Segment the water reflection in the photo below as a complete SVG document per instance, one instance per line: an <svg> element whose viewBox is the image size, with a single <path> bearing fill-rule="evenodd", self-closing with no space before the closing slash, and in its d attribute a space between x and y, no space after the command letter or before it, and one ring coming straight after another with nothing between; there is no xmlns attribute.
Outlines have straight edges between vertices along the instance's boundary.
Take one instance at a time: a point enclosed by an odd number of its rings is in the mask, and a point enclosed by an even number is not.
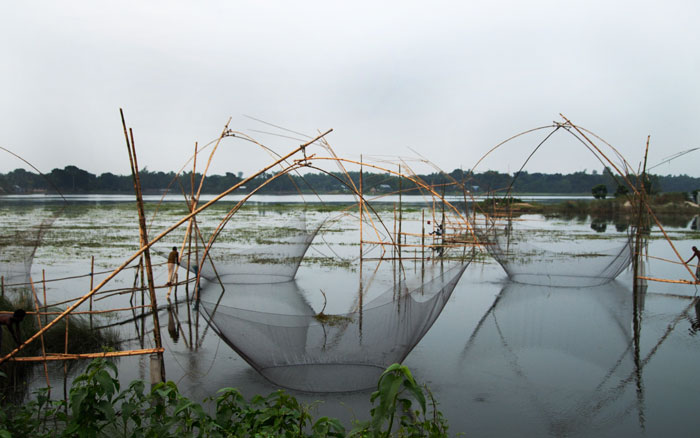
<svg viewBox="0 0 700 438"><path fill-rule="evenodd" d="M168 315L168 319L167 328L169 334L174 343L177 343L180 337L181 326L177 317L176 312L173 308L172 304L169 304L167 308Z"/></svg>
<svg viewBox="0 0 700 438"><path fill-rule="evenodd" d="M595 218L591 223L590 228L597 232L598 233L603 233L606 231L607 227L607 221L603 219Z"/></svg>
<svg viewBox="0 0 700 438"><path fill-rule="evenodd" d="M690 317L689 320L690 324L690 328L688 330L690 335L693 336L697 334L700 329L700 301L695 297L693 308L694 306L695 318Z"/></svg>
<svg viewBox="0 0 700 438"><path fill-rule="evenodd" d="M339 392L361 390L374 386L381 372L390 364L402 361L427 332L439 315L468 264L457 264L449 270L440 262L427 268L417 282L399 281L367 303L360 301L356 310L347 313L328 315L313 309L295 281L273 284L226 284L223 294L214 286L203 289L201 307L216 333L232 348L262 375L279 386L310 392ZM358 285L336 284L332 286L338 294L358 294ZM363 296L364 283L360 282L359 297Z"/></svg>
<svg viewBox="0 0 700 438"><path fill-rule="evenodd" d="M486 378L495 383L508 382L510 393L509 397L521 406L533 411L532 421L537 423L532 430L541 430L552 436L567 436L594 431L611 426L636 412L643 419L644 393L639 361L639 333L632 322L640 314L635 315L635 298L619 283L614 281L604 285L585 288L559 288L514 284L504 287L493 304L480 321L465 346L462 356L465 366L473 367Z"/></svg>

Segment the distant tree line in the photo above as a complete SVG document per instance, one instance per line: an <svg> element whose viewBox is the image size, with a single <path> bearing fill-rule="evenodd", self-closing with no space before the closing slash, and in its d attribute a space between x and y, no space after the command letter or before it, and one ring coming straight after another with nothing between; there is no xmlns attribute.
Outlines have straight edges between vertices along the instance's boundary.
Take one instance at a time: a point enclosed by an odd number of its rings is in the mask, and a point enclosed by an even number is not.
<svg viewBox="0 0 700 438"><path fill-rule="evenodd" d="M454 180L465 185L468 190L478 194L512 187L512 191L519 193L591 194L592 188L603 185L610 194L626 190L625 183L605 168L602 172L561 174L529 173L524 171L516 175L491 171L471 175L458 169L448 175L437 173L418 176L422 181L450 195L459 192L451 184ZM117 175L110 173L96 175L74 166L67 166L62 169L54 169L45 176L19 169L0 175L0 193L10 194L60 191L65 194L88 193L133 193L133 181L131 175ZM268 182L258 193L281 194L302 192L335 193L347 192L348 175L358 187L360 178L359 172L351 172L347 175L338 173L310 173L303 176L295 175L285 175ZM143 168L139 174L144 193L160 193L167 189L172 193L191 192L192 172L176 176L174 172L153 172ZM700 179L686 175L670 176L649 175L647 184L649 192L691 192L700 188ZM416 189L415 185L407 179L384 173L363 173L362 184L365 192L389 192ZM229 173L222 175L208 175L202 188L203 193L219 193L242 181L243 173ZM276 173L265 173L245 184L248 191L273 178ZM197 172L194 179L196 189L202 176Z"/></svg>

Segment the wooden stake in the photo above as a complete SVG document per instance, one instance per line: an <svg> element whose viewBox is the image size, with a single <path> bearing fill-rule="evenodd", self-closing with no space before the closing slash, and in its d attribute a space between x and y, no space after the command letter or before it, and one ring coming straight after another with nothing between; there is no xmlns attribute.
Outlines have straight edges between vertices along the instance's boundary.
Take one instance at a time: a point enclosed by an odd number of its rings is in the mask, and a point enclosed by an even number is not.
<svg viewBox="0 0 700 438"><path fill-rule="evenodd" d="M140 338L141 347L144 348L145 338L145 284L145 268L143 258L141 255L139 262L139 264L141 287L141 340Z"/></svg>
<svg viewBox="0 0 700 438"><path fill-rule="evenodd" d="M398 168L399 178L398 182L399 184L398 190L399 188L399 213L398 236L399 252L401 249L401 239L402 232L401 234L402 228L402 182L401 171L401 167L399 164Z"/></svg>
<svg viewBox="0 0 700 438"><path fill-rule="evenodd" d="M39 312L39 305L37 296L33 281L32 281L30 277L30 282L34 300L36 315L37 322L40 333L42 328L42 324ZM46 362L44 360L44 367L46 382L49 389L49 395L51 387L48 374L48 370ZM43 334L42 334L40 338L41 342L42 356L46 358L45 344Z"/></svg>
<svg viewBox="0 0 700 438"><path fill-rule="evenodd" d="M69 315L67 315L65 319L65 329L64 350L64 354L68 354L69 330ZM64 399L67 403L68 399L67 386L67 364L68 363L64 362L64 380L63 385L64 395Z"/></svg>
<svg viewBox="0 0 700 438"><path fill-rule="evenodd" d="M94 254L91 258L90 282L90 290L94 289L93 288L94 270ZM93 309L93 298L91 295L90 300L90 310L92 313ZM90 317L90 327L92 330L93 326L93 317L91 312Z"/></svg>
<svg viewBox="0 0 700 438"><path fill-rule="evenodd" d="M46 312L47 309L47 303L46 286L46 282L45 269L42 269L42 279L44 304L43 307ZM44 315L44 325L48 324L47 323L47 315Z"/></svg>
<svg viewBox="0 0 700 438"><path fill-rule="evenodd" d="M360 229L360 264L362 264L363 250L363 221L364 207L363 184L363 173L362 154L360 157L360 163L359 186L359 207Z"/></svg>
<svg viewBox="0 0 700 438"><path fill-rule="evenodd" d="M425 256L425 218L424 209L422 209L421 212L421 221L422 225L421 238L421 243L422 257L424 260Z"/></svg>

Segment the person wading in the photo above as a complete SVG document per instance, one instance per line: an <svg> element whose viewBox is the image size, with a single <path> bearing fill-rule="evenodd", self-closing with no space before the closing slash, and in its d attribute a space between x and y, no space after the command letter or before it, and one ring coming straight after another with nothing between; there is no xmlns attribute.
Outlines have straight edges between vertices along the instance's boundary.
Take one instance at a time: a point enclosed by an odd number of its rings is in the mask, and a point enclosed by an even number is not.
<svg viewBox="0 0 700 438"><path fill-rule="evenodd" d="M693 246L692 248L693 254L685 263L687 264L691 262L693 259L697 257L698 259L695 275L697 280L700 280L700 251L697 247Z"/></svg>
<svg viewBox="0 0 700 438"><path fill-rule="evenodd" d="M177 266L179 262L179 255L176 247L172 247L172 251L169 253L168 260L168 280L167 285L170 286L176 281L176 276Z"/></svg>

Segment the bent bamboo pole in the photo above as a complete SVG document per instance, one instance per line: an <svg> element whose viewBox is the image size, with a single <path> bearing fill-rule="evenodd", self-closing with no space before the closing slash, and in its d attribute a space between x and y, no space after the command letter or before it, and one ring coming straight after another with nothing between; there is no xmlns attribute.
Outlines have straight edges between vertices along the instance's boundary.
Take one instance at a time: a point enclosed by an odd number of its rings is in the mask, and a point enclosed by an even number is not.
<svg viewBox="0 0 700 438"><path fill-rule="evenodd" d="M637 195L640 196L639 192L622 171L600 150L598 146L587 137L581 130L562 114L559 115L580 134L619 174ZM673 251L681 262L685 262L651 208L649 204L645 202L644 205L649 214L661 231ZM700 281L695 275L689 266L686 263L685 267L695 281Z"/></svg>

